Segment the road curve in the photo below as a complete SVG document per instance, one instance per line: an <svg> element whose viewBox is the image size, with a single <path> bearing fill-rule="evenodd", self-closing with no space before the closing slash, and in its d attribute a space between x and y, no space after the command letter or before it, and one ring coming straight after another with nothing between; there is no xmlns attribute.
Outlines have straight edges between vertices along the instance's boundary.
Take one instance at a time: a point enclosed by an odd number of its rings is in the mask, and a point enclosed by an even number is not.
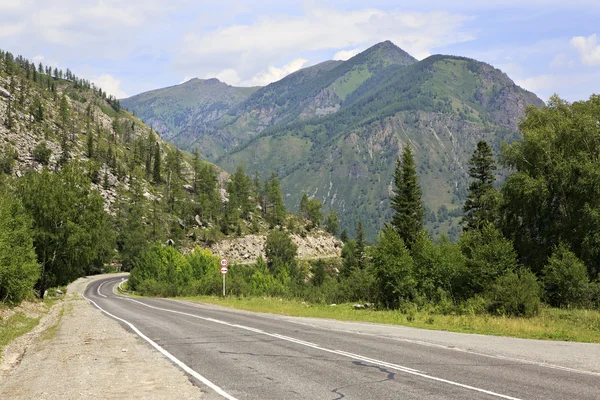
<svg viewBox="0 0 600 400"><path fill-rule="evenodd" d="M208 386L208 398L249 399L538 399L598 399L600 395L600 375L559 369L523 362L495 358L416 343L399 341L386 337L299 324L275 316L237 311L173 300L128 298L117 294L115 288L122 279L113 277L92 282L85 291L85 297L110 317L118 320L127 329L136 333L187 373L201 387Z"/></svg>

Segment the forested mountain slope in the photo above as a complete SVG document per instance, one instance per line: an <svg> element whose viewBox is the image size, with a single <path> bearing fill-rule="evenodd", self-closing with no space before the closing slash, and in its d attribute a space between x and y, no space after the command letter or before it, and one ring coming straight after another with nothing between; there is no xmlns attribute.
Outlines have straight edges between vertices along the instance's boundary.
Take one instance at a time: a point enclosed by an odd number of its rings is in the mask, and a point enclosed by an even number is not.
<svg viewBox="0 0 600 400"><path fill-rule="evenodd" d="M458 219L468 184L468 160L478 140L487 140L496 151L504 140L509 142L518 137L518 122L529 104L540 106L544 103L533 94L518 87L503 73L487 64L460 57L432 56L420 62L405 66L392 65L370 79L346 98L345 106L339 111L323 117L297 121L280 127L273 127L219 160L218 164L227 170L240 163L264 175L273 170L281 177L288 207L297 207L302 193L307 192L323 202L327 208L337 210L341 217L342 227L352 232L359 219L363 222L369 237L373 238L391 215L389 203L395 162L405 145L413 146L424 194L428 226L434 234L447 233L456 238Z"/></svg>

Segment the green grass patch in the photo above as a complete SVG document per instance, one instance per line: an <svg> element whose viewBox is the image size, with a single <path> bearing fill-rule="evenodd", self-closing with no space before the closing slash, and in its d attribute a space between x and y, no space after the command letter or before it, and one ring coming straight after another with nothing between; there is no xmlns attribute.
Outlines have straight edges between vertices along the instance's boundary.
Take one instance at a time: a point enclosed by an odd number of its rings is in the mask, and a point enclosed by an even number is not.
<svg viewBox="0 0 600 400"><path fill-rule="evenodd" d="M18 312L14 314L6 320L0 320L0 360L2 355L3 347L18 337L32 330L36 326L37 326L41 318L29 318L23 313Z"/></svg>
<svg viewBox="0 0 600 400"><path fill-rule="evenodd" d="M224 298L212 296L186 297L185 300L218 305L243 310L292 316L326 318L347 321L367 322L400 325L427 329L522 338L600 343L600 312L593 310L567 310L544 307L538 316L530 318L520 318L485 315L446 315L424 311L418 311L403 313L397 310L354 310L351 304L340 304L335 306L310 304L297 300L252 297L238 298Z"/></svg>
<svg viewBox="0 0 600 400"><path fill-rule="evenodd" d="M58 315L57 323L48 328L42 333L41 338L43 340L49 340L53 339L56 335L57 330L60 323L65 312L65 307L63 306L60 311Z"/></svg>

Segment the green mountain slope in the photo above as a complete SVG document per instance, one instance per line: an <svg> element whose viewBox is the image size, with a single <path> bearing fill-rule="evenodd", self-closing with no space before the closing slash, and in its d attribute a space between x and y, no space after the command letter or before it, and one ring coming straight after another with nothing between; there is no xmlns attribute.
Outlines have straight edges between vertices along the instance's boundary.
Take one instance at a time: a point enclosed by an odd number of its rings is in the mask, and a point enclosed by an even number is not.
<svg viewBox="0 0 600 400"><path fill-rule="evenodd" d="M283 125L299 120L325 116L337 112L344 107L346 100L355 92L391 66L403 67L417 62L414 58L387 40L372 47L344 62L338 61L328 61L296 72L257 91L241 104L230 111L214 124L214 130L203 131L195 125L189 126L187 130L195 133L198 139L188 145L180 141L178 145L198 148L202 155L210 160L214 160L246 141L253 136L272 126Z"/></svg>
<svg viewBox="0 0 600 400"><path fill-rule="evenodd" d="M205 80L195 78L182 84L147 92L121 100L121 104L141 118L147 125L151 126L159 132L163 138L176 144L185 145L192 139L185 136L180 137L181 132L192 125L191 134L198 131L207 129L208 124L218 119L232 107L240 103L258 89L258 87L233 87L213 78Z"/></svg>
<svg viewBox="0 0 600 400"><path fill-rule="evenodd" d="M288 125L269 129L218 161L219 165L228 170L239 164L245 165L248 170L256 170L264 176L274 169L282 181L288 207L297 207L302 193L307 192L322 201L327 209L335 209L341 215L342 227L352 232L356 223L361 219L371 239L391 215L389 204L395 162L405 144L413 145L428 214L428 226L434 234L449 233L454 237L458 231L458 214L453 208L462 208L467 186L468 161L477 141L486 139L497 151L502 141L511 141L518 136L517 126L527 104L540 106L544 103L533 94L518 87L502 72L486 64L465 58L444 56L433 56L405 67L392 65L366 81L348 97L340 111L323 117L297 121Z"/></svg>

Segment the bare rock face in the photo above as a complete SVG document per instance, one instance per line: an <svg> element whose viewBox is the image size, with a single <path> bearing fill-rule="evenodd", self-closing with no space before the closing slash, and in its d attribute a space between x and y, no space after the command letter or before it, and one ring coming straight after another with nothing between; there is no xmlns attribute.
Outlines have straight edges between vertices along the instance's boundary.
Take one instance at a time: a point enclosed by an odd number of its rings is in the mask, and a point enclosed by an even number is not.
<svg viewBox="0 0 600 400"><path fill-rule="evenodd" d="M219 256L228 258L231 262L244 264L255 262L259 256L265 257L264 248L266 241L266 235L249 235L239 238L225 239L211 246L210 249L213 253ZM305 237L298 235L292 235L292 240L298 247L298 257L301 259L312 259L321 258L340 257L342 245L338 239L321 231L317 231Z"/></svg>

